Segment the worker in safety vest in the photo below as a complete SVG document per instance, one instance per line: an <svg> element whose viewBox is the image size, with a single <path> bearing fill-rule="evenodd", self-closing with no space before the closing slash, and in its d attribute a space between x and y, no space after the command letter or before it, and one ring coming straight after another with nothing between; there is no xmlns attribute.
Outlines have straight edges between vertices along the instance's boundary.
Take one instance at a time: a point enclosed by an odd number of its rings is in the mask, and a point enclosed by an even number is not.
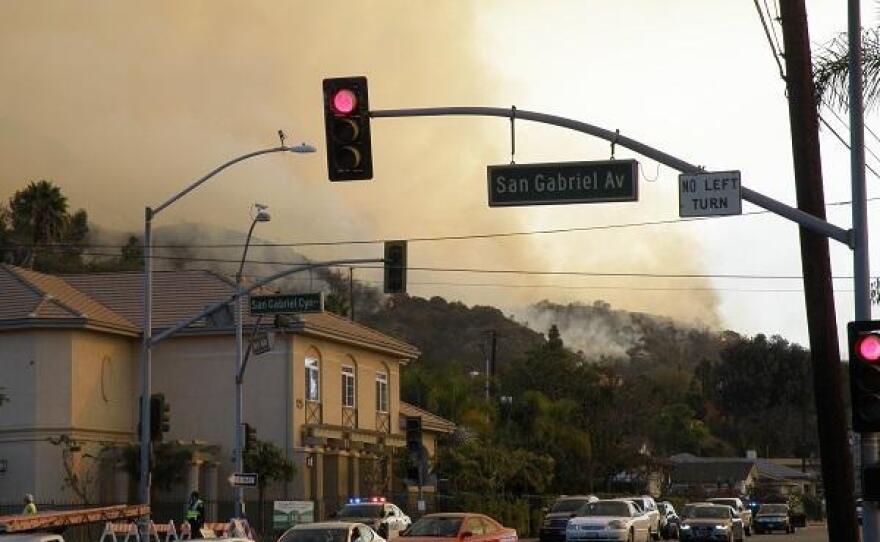
<svg viewBox="0 0 880 542"><path fill-rule="evenodd" d="M202 500L200 499L198 491L193 491L190 496L187 506L186 513L186 521L190 524L192 538L201 538L201 533L200 531L204 524L205 519L204 504Z"/></svg>
<svg viewBox="0 0 880 542"><path fill-rule="evenodd" d="M22 514L27 515L37 514L37 508L34 502L34 496L31 494L26 494L24 497L24 502L25 506Z"/></svg>

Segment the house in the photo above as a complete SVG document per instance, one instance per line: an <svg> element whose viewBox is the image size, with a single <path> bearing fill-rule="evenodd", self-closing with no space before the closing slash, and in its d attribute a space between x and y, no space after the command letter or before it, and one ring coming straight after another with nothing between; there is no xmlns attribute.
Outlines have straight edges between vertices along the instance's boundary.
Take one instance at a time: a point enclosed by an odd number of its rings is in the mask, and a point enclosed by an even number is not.
<svg viewBox="0 0 880 542"><path fill-rule="evenodd" d="M670 492L682 494L723 495L750 495L756 493L767 495L787 495L792 493L816 494L816 478L814 474L793 469L771 459L759 458L751 451L747 457L700 457L689 454L680 454L672 456L669 460L672 466L669 482Z"/></svg>
<svg viewBox="0 0 880 542"><path fill-rule="evenodd" d="M10 400L0 407L0 460L7 468L0 476L0 501L18 501L23 493L34 493L40 501L132 502L137 497L126 452L138 439L143 276L140 272L53 276L6 265L0 267L0 387ZM246 314L244 320L246 338L256 326L269 332L272 351L252 358L244 378L244 420L256 429L258 438L276 444L299 468L293 482L273 488L268 496L331 503L362 493L388 493L392 484L394 451L405 447L403 421L408 414L422 415L426 448L433 451L437 434L453 431L452 423L399 401L400 370L420 354L413 345L327 312L263 321ZM163 393L172 410L168 439L192 450L185 483L155 495L178 502L190 489L200 489L209 501L231 500L231 488L224 481L233 470L231 459L234 430L234 331L231 307L225 306L153 348L152 391ZM234 286L224 278L208 271L186 270L153 273L153 336L230 295Z"/></svg>

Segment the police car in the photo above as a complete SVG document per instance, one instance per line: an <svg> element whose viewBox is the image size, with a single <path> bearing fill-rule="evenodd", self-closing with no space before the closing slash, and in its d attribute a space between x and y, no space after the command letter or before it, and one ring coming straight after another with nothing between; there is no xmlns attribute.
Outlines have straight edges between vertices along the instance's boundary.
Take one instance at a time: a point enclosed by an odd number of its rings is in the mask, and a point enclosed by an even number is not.
<svg viewBox="0 0 880 542"><path fill-rule="evenodd" d="M370 526L386 539L392 538L409 527L412 522L410 517L403 513L401 509L392 503L386 502L385 497L374 497L370 498L351 498L347 504L337 512L335 519L339 521L362 523Z"/></svg>

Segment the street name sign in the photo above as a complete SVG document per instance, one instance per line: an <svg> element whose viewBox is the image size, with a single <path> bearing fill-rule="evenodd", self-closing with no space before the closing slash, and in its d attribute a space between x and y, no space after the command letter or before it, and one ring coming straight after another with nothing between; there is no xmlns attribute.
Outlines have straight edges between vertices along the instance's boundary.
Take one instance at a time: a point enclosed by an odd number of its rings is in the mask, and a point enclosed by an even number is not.
<svg viewBox="0 0 880 542"><path fill-rule="evenodd" d="M723 171L721 172L709 172L694 174L683 174L679 176L679 193L680 217L703 217L737 215L742 213L741 175L740 171Z"/></svg>
<svg viewBox="0 0 880 542"><path fill-rule="evenodd" d="M271 345L268 334L266 331L261 331L254 334L251 341L251 346L255 355L261 355L270 351L271 349Z"/></svg>
<svg viewBox="0 0 880 542"><path fill-rule="evenodd" d="M324 303L323 292L292 294L261 296L250 296L250 313L253 315L268 314L282 314L315 313L323 312L324 308Z"/></svg>
<svg viewBox="0 0 880 542"><path fill-rule="evenodd" d="M231 486L236 487L256 487L258 480L258 473L234 473L229 476L228 480Z"/></svg>
<svg viewBox="0 0 880 542"><path fill-rule="evenodd" d="M638 163L634 160L609 160L515 165L496 165L487 167L488 185L488 199L490 207L613 202L638 201Z"/></svg>

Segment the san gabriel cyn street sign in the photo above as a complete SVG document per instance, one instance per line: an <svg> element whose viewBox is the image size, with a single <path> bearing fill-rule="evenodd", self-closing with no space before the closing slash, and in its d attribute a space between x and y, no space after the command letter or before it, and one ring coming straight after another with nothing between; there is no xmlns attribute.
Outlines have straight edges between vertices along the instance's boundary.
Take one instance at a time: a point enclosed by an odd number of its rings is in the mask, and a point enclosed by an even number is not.
<svg viewBox="0 0 880 542"><path fill-rule="evenodd" d="M315 292L311 293L289 294L280 295L254 296L250 296L250 311L251 315L270 314L318 313L324 311L324 303L323 292Z"/></svg>
<svg viewBox="0 0 880 542"><path fill-rule="evenodd" d="M488 183L488 199L490 207L586 203L638 201L638 163L634 160L609 160L517 165L499 165L487 167Z"/></svg>
<svg viewBox="0 0 880 542"><path fill-rule="evenodd" d="M720 172L709 172L694 174L683 174L679 176L680 217L699 217L736 215L742 213L741 176L740 171L724 171Z"/></svg>

